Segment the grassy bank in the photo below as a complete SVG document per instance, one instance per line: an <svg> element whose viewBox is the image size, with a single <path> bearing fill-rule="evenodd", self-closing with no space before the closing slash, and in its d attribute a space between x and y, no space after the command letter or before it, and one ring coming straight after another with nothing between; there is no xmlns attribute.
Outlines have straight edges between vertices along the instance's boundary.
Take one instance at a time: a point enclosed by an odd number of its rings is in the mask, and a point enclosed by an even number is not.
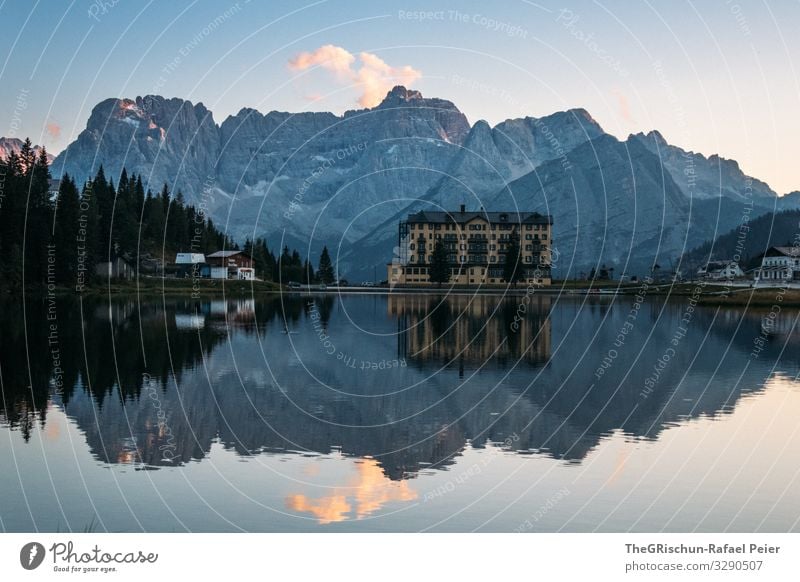
<svg viewBox="0 0 800 582"><path fill-rule="evenodd" d="M56 287L49 289L40 285L29 285L24 289L27 295L43 295L51 292L57 295L81 295L87 297L94 297L111 295L174 296L204 297L223 296L248 296L273 293L278 293L282 287L274 282L229 280L163 278L157 277L142 277L137 280L122 280L100 281L87 285L79 292L73 287ZM22 288L2 288L2 293L12 295L22 293Z"/></svg>
<svg viewBox="0 0 800 582"><path fill-rule="evenodd" d="M280 287L277 283L262 281L222 280L202 279L187 279L150 277L129 281L121 280L97 284L85 290L83 294L129 294L150 295L215 296L219 295L246 296L255 294L274 293L280 291Z"/></svg>
<svg viewBox="0 0 800 582"><path fill-rule="evenodd" d="M737 289L725 294L712 295L708 294L701 296L699 303L704 305L741 306L761 307L770 308L775 305L779 305L783 307L800 307L800 289L763 288L757 289L746 288L741 290Z"/></svg>

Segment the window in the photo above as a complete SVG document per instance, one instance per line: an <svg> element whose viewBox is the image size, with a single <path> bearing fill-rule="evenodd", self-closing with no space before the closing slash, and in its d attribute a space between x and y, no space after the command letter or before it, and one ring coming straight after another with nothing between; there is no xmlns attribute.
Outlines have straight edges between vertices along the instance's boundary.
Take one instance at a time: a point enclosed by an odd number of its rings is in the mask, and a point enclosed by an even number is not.
<svg viewBox="0 0 800 582"><path fill-rule="evenodd" d="M466 257L463 255L461 256L460 257L460 262L463 263L466 261Z"/></svg>
<svg viewBox="0 0 800 582"><path fill-rule="evenodd" d="M409 249L413 251L414 249L415 251L415 245L416 244L412 243L409 245Z"/></svg>
<svg viewBox="0 0 800 582"><path fill-rule="evenodd" d="M395 275L399 274L398 273L398 269L397 268L393 268L392 270L392 274Z"/></svg>
<svg viewBox="0 0 800 582"><path fill-rule="evenodd" d="M497 259L497 257L495 256L491 256L490 258L490 262L495 263Z"/></svg>
<svg viewBox="0 0 800 582"><path fill-rule="evenodd" d="M526 230L528 231L532 230L532 226L530 225L526 225Z"/></svg>
<svg viewBox="0 0 800 582"><path fill-rule="evenodd" d="M532 245L530 244L525 245L525 251L531 251L532 249Z"/></svg>
<svg viewBox="0 0 800 582"><path fill-rule="evenodd" d="M547 240L547 234L542 234L542 240Z"/></svg>
<svg viewBox="0 0 800 582"><path fill-rule="evenodd" d="M495 244L491 244L490 246L490 250L494 251L495 249L496 251L496 247L497 245Z"/></svg>

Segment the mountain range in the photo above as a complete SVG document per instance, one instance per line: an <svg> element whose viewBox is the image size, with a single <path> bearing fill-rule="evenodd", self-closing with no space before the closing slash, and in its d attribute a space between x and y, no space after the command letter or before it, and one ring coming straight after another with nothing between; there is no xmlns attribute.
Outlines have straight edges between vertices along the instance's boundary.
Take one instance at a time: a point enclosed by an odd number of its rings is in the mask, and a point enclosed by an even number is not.
<svg viewBox="0 0 800 582"><path fill-rule="evenodd" d="M779 209L800 207L800 193L780 197L767 184L743 173L736 161L687 151L669 144L658 131L630 136L623 141L609 134L584 109L572 109L539 118L508 119L492 127L483 120L471 125L455 104L398 85L375 107L336 114L325 112L262 112L246 108L218 124L204 104L150 95L133 99L105 99L94 108L84 130L51 164L55 178L67 173L81 181L90 178L102 164L107 176L118 176L123 167L148 179L154 192L167 182L173 192L182 191L187 200L208 209L210 216L239 240L265 235L273 247L286 244L307 249L313 258L325 244L331 249L340 274L352 278L371 278L375 269L381 278L397 243L397 222L411 212L424 209L510 210L546 212L554 217L554 270L556 277L576 277L604 263L619 273L644 274L656 263L674 268L681 255L748 219Z"/></svg>
<svg viewBox="0 0 800 582"><path fill-rule="evenodd" d="M0 158L3 159L7 158L12 153L20 154L19 153L23 145L23 141L21 139L12 137L0 137ZM41 147L37 145L33 147L35 152L38 156ZM52 163L54 156L48 152L48 158Z"/></svg>

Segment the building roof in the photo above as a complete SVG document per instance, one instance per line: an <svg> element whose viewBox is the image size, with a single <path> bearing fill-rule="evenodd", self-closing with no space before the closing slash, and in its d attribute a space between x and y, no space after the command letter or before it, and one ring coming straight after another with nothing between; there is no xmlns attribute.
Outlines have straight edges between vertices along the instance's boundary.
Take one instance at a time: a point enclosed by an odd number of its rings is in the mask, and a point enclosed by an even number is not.
<svg viewBox="0 0 800 582"><path fill-rule="evenodd" d="M223 251L217 251L208 255L207 254L207 258L228 258L239 254L243 254L246 256L250 256L242 250L225 250Z"/></svg>
<svg viewBox="0 0 800 582"><path fill-rule="evenodd" d="M771 247L766 251L765 256L782 256L793 257L795 258L800 257L800 247L794 246L774 246L776 247Z"/></svg>
<svg viewBox="0 0 800 582"><path fill-rule="evenodd" d="M713 260L715 261L710 261L703 267L701 267L701 270L712 271L716 271L725 269L731 266L735 268L739 266L737 262L732 260Z"/></svg>
<svg viewBox="0 0 800 582"><path fill-rule="evenodd" d="M553 224L552 216L544 215L535 212L526 212L508 211L502 212L468 211L463 212L457 211L450 212L436 211L420 211L408 215L407 223L453 223L464 224L476 218L481 218L491 223L528 224Z"/></svg>
<svg viewBox="0 0 800 582"><path fill-rule="evenodd" d="M190 264L201 263L205 262L205 257L203 253L181 252L177 252L175 262L177 264Z"/></svg>

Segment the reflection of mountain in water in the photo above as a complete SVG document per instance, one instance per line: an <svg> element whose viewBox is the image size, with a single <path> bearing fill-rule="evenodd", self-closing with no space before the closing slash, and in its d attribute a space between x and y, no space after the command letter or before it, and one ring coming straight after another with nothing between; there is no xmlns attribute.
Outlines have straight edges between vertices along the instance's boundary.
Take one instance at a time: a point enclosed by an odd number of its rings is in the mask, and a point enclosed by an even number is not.
<svg viewBox="0 0 800 582"><path fill-rule="evenodd" d="M687 309L684 303L645 302L621 344L618 335L632 312L629 298L576 301L533 298L514 338L507 333L518 301L488 297L433 299L429 296L350 297L328 298L287 297L253 301L89 304L83 306L59 305L59 371L54 371L44 303L28 303L28 351L20 320L4 308L0 345L3 397L0 419L11 427L29 431L32 421L46 422L46 403L60 404L84 433L92 453L102 462L171 465L202 459L216 440L242 456L275 451L333 451L366 458L392 480L412 476L424 467L446 467L468 445L481 448L491 441L515 452L535 452L579 463L609 433L621 430L632 437L655 438L665 428L694 417L727 414L742 395L760 388L773 365L777 372L797 373L797 352L771 340L757 358L750 359L754 339L761 332L761 315L702 308L695 310L685 335L673 343ZM379 370L351 368L327 354L313 323L319 313L325 332L338 351L374 362L408 358L408 366ZM286 502L312 513L323 510L317 501L297 498ZM611 349L616 355L600 376L598 370ZM669 347L673 347L668 364L657 370ZM30 378L24 365L28 353L31 364ZM403 493L390 488L384 493L402 497ZM365 321L374 333L365 339ZM65 385L57 395L56 377Z"/></svg>

